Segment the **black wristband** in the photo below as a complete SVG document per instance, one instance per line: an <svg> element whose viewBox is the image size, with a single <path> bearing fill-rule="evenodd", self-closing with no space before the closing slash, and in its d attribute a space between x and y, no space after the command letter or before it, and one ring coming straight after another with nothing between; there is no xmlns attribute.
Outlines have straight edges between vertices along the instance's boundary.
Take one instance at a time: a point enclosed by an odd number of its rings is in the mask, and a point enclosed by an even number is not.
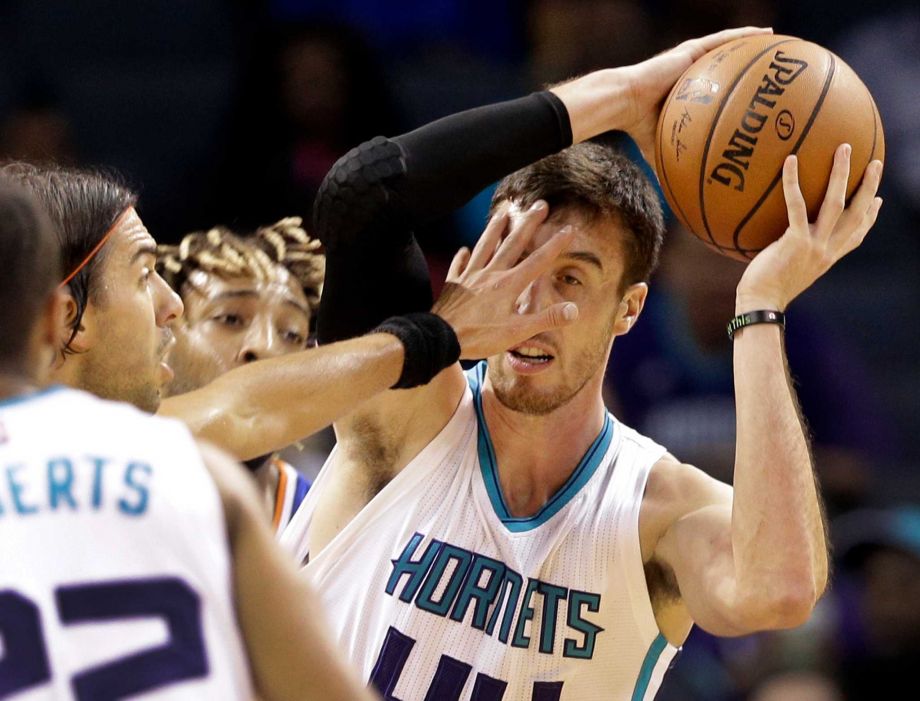
<svg viewBox="0 0 920 701"><path fill-rule="evenodd" d="M785 330L785 316L783 312L772 310L759 310L745 313L734 317L727 325L727 333L730 340L733 340L734 335L738 330L747 326L764 323L771 323L780 325Z"/></svg>
<svg viewBox="0 0 920 701"><path fill-rule="evenodd" d="M440 372L459 360L461 348L454 329L440 316L427 312L422 312L390 317L374 329L373 333L388 333L398 338L404 346L405 354L402 372L400 378L392 389L407 389L426 384Z"/></svg>

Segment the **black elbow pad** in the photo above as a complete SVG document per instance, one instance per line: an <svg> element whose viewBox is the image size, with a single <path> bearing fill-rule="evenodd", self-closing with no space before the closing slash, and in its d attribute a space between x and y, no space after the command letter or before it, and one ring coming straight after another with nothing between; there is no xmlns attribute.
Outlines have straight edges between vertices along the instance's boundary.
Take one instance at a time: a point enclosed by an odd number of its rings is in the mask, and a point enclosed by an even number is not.
<svg viewBox="0 0 920 701"><path fill-rule="evenodd" d="M365 235L368 231L398 231L404 216L398 202L393 201L397 197L394 185L406 176L406 162L400 146L386 137L376 137L351 150L339 159L326 176L317 195L314 207L314 232L330 253L342 246L354 247L372 245ZM408 231L402 231L403 236L408 237Z"/></svg>

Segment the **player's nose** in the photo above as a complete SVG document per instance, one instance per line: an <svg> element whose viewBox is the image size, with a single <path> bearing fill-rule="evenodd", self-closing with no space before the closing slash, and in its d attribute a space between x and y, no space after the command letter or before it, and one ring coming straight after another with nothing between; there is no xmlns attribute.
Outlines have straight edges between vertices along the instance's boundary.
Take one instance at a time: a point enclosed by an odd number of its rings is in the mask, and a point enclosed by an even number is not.
<svg viewBox="0 0 920 701"><path fill-rule="evenodd" d="M155 314L156 322L159 327L164 327L182 316L184 312L184 305L180 296L157 274L154 281L155 291Z"/></svg>
<svg viewBox="0 0 920 701"><path fill-rule="evenodd" d="M256 319L250 326L245 336L237 358L238 362L247 363L274 357L283 354L283 349L278 335L271 324L263 320Z"/></svg>

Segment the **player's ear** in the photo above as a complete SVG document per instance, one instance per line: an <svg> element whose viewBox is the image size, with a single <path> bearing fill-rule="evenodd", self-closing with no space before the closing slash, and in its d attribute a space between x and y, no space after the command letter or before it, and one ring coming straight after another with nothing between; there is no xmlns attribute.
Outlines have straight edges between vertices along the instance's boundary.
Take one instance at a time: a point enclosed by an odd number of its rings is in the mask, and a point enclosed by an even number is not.
<svg viewBox="0 0 920 701"><path fill-rule="evenodd" d="M634 326L644 306L648 291L648 285L644 282L633 284L627 287L618 305L614 325L614 335L624 335Z"/></svg>
<svg viewBox="0 0 920 701"><path fill-rule="evenodd" d="M94 336L95 322L92 306L88 301L83 314L78 323L79 306L73 296L66 290L61 293L62 297L60 304L62 308L57 317L58 321L57 347L62 349L66 346L75 353L86 352L92 345L92 340ZM74 330L75 323L77 325L75 335Z"/></svg>

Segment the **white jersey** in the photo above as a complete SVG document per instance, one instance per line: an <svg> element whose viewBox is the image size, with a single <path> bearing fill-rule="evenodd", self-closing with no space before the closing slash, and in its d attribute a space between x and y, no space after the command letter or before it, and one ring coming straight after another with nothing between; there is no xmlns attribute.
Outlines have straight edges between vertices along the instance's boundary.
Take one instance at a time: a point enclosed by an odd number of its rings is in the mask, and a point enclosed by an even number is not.
<svg viewBox="0 0 920 701"><path fill-rule="evenodd" d="M106 402L79 391L55 387L29 396L0 403L0 698L27 701L54 699L251 699L251 683L232 598L232 563L220 497L187 429L178 422L149 416L129 406Z"/></svg>
<svg viewBox="0 0 920 701"><path fill-rule="evenodd" d="M532 518L512 518L503 502L490 437L482 416L480 391L485 367L482 363L467 375L471 383L448 425L318 553L311 553L305 570L319 592L340 647L386 697L410 701L500 701L635 701L653 698L676 651L659 633L647 590L639 541L638 518L647 476L665 449L607 416L603 428L565 484ZM281 540L302 562L307 554L307 529L332 461L331 456Z"/></svg>

